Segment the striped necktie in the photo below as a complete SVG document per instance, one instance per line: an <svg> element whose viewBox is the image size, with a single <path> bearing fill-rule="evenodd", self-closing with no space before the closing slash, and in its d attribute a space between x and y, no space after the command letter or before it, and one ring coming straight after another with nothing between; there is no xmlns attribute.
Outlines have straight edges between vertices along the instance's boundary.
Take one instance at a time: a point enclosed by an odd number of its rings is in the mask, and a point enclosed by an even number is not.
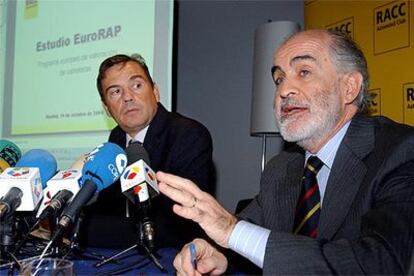
<svg viewBox="0 0 414 276"><path fill-rule="evenodd" d="M318 235L318 227L320 211L320 195L316 175L323 165L323 163L317 156L312 156L308 158L306 166L304 170L304 174L302 180L302 188L301 193L299 199L297 203L295 216L294 227L294 234L305 235L314 238Z"/></svg>

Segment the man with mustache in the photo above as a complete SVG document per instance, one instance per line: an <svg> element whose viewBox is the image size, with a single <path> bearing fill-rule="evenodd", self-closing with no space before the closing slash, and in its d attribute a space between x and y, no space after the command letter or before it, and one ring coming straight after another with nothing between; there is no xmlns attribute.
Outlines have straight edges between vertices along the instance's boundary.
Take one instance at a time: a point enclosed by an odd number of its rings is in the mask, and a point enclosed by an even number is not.
<svg viewBox="0 0 414 276"><path fill-rule="evenodd" d="M124 55L116 55L106 59L101 63L97 80L97 86L102 103L108 115L113 117L118 125L110 132L109 141L115 143L124 148L132 141L139 141L148 153L151 167L154 171L164 170L190 179L199 184L200 189L212 190L212 143L209 131L200 123L176 113L168 112L160 102L160 95L158 86L152 79L144 59L139 55L130 56ZM84 227L86 242L89 246L114 247L125 247L131 245L139 239L133 219L126 218L126 212L132 214L135 207L131 204L126 208L126 198L121 192L120 182L100 192L97 202L85 209L85 220ZM172 212L172 201L161 195L152 200L152 208L155 219L156 242L158 247L180 247L201 231L195 223L175 216Z"/></svg>
<svg viewBox="0 0 414 276"><path fill-rule="evenodd" d="M414 128L396 123L384 117L368 117L363 114L368 102L368 72L365 57L357 45L346 34L325 30L310 30L297 33L285 41L275 54L271 73L276 86L274 105L275 117L282 136L285 140L296 144L269 161L262 175L260 192L246 208L236 217L225 210L213 197L202 191L189 180L161 172L157 173L160 191L177 202L173 209L175 213L198 223L215 243L223 248L230 248L263 269L264 274L277 275L294 274L298 275L343 274L349 275L372 274L407 274L414 245ZM227 268L227 259L219 249L203 239L197 239L181 250L174 262L178 275L223 274Z"/></svg>

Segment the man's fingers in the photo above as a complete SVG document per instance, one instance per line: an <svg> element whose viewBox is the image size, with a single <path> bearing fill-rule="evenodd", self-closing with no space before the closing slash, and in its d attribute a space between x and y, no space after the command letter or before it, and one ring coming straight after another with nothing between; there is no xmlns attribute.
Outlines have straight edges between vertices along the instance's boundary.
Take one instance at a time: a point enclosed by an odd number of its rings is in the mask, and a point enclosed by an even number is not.
<svg viewBox="0 0 414 276"><path fill-rule="evenodd" d="M177 275L200 275L200 273L196 271L192 264L191 260L191 256L189 248L189 244L186 244L175 258L173 264L177 272Z"/></svg>
<svg viewBox="0 0 414 276"><path fill-rule="evenodd" d="M159 171L158 173L157 171L157 179L161 182L165 183L170 186L176 189L184 191L192 194L198 197L202 192L193 182L185 178L170 174Z"/></svg>
<svg viewBox="0 0 414 276"><path fill-rule="evenodd" d="M191 208L185 207L175 204L173 207L173 211L178 215L182 217L187 219L192 220L197 223L200 223L202 220L202 216L203 214L201 210L195 208Z"/></svg>
<svg viewBox="0 0 414 276"><path fill-rule="evenodd" d="M221 259L216 258L216 256L212 256L208 258L205 258L198 263L197 269L201 274L205 274L208 273L211 275L219 275L224 274L227 268L227 261L225 261Z"/></svg>
<svg viewBox="0 0 414 276"><path fill-rule="evenodd" d="M170 198L174 201L184 206L191 207L194 205L197 200L196 199L193 195L189 193L175 188L165 183L161 182L158 186L159 190L165 195Z"/></svg>
<svg viewBox="0 0 414 276"><path fill-rule="evenodd" d="M182 269L181 268L181 264L182 260L181 262L182 256L180 255L182 255L180 251L179 255L178 253L174 259L173 264L173 265L177 272L178 275L180 273Z"/></svg>
<svg viewBox="0 0 414 276"><path fill-rule="evenodd" d="M227 260L225 256L215 248L208 243L202 239L195 239L192 243L196 245L198 259L197 266L197 271L202 274L218 275L222 274L226 271L227 267Z"/></svg>

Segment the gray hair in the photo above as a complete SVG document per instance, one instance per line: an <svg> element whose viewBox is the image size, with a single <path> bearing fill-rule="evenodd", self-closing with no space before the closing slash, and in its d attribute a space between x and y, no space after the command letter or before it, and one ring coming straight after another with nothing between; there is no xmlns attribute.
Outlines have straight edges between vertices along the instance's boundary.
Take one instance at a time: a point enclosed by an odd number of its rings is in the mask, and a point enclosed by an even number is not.
<svg viewBox="0 0 414 276"><path fill-rule="evenodd" d="M334 30L327 30L327 33L331 39L330 51L333 61L336 65L338 71L343 73L354 72L358 72L363 76L363 81L358 95L355 102L360 112L364 112L367 110L371 97L368 92L369 82L369 77L366 59L362 51L356 42L350 37L345 33Z"/></svg>

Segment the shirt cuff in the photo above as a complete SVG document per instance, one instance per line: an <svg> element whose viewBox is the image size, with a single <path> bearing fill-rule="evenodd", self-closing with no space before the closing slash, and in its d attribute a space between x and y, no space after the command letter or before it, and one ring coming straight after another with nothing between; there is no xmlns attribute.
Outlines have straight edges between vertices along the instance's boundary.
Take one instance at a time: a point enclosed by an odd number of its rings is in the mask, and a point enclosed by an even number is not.
<svg viewBox="0 0 414 276"><path fill-rule="evenodd" d="M236 225L230 236L229 243L229 248L248 259L259 267L263 269L263 263L267 241L271 231L267 229L251 223L241 220Z"/></svg>

